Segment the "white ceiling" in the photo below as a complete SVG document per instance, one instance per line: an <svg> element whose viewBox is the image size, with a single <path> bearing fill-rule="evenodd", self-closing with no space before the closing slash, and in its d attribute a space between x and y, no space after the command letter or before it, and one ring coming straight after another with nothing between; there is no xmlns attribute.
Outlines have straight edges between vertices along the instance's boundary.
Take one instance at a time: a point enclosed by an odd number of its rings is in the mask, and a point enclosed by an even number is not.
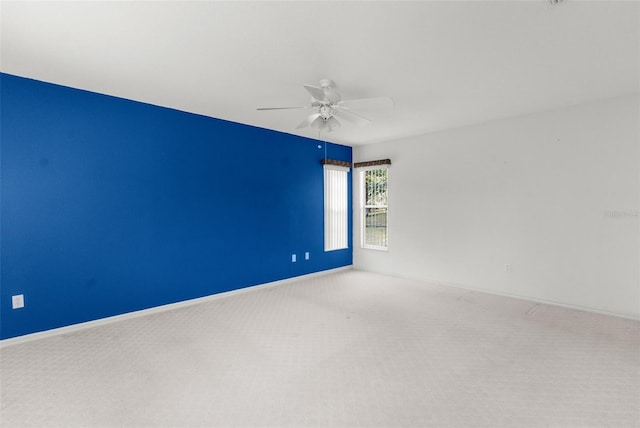
<svg viewBox="0 0 640 428"><path fill-rule="evenodd" d="M275 2L163 1L57 2L1 1L1 71L9 73L299 135L318 138L317 130L294 128L308 114L305 110L256 111L257 107L305 105L310 99L302 84L316 84L323 77L334 79L344 99L381 96L393 97L395 108L357 111L375 122L363 127L347 123L321 138L337 143L355 145L379 142L604 98L640 92L640 1L587 1L567 0L553 7L549 1L372 1L301 1Z"/></svg>

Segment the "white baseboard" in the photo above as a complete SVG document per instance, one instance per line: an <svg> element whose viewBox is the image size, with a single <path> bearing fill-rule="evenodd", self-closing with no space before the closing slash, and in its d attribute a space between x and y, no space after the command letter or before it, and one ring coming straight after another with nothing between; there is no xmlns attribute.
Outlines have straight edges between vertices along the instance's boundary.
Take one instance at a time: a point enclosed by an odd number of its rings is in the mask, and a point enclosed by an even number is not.
<svg viewBox="0 0 640 428"><path fill-rule="evenodd" d="M640 321L640 316L624 313L620 313L603 310L595 308L577 305L569 304L552 300L545 299L502 292L458 284L452 284L436 281L425 280L428 282L440 285L459 288L471 291L475 291L490 294L538 303L570 309L610 316L638 321Z"/></svg>
<svg viewBox="0 0 640 428"><path fill-rule="evenodd" d="M0 349L5 347L24 343L45 338L79 331L104 325L153 314L176 309L219 299L242 293L250 292L261 289L278 286L297 281L314 277L326 275L352 269L352 265L313 273L243 288L178 302L127 313L62 327L1 340L0 341Z"/></svg>
<svg viewBox="0 0 640 428"><path fill-rule="evenodd" d="M496 291L470 285L448 282L420 277L420 278L404 276L386 273L379 271L374 272L354 266L353 270L362 270L389 276L420 281L427 283L483 293L528 301L535 303L545 304L555 306L576 310L627 319L636 321L640 321L640 315L613 312L590 307L569 304L551 300Z"/></svg>

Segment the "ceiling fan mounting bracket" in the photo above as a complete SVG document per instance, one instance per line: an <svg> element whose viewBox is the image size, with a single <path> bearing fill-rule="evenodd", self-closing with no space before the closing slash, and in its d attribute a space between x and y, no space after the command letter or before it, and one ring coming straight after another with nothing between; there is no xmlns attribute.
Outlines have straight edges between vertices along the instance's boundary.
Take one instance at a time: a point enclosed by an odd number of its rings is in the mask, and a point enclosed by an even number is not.
<svg viewBox="0 0 640 428"><path fill-rule="evenodd" d="M334 82L330 79L326 78L324 78L319 81L321 89L325 89L334 88L335 86L335 82Z"/></svg>

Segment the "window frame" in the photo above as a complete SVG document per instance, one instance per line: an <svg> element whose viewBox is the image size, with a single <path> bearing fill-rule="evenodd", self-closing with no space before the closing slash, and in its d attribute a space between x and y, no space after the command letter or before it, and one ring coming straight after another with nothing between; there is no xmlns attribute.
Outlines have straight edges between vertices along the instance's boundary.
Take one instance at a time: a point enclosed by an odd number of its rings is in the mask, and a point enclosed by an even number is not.
<svg viewBox="0 0 640 428"><path fill-rule="evenodd" d="M361 248L382 251L389 251L389 169L390 171L389 165L384 164L382 165L378 165L359 168L360 187L359 185L360 195L360 240ZM367 244L366 241L366 212L367 208L386 208L386 223L385 227L386 239L386 246ZM366 205L366 196L367 192L365 174L373 170L386 170L386 204Z"/></svg>

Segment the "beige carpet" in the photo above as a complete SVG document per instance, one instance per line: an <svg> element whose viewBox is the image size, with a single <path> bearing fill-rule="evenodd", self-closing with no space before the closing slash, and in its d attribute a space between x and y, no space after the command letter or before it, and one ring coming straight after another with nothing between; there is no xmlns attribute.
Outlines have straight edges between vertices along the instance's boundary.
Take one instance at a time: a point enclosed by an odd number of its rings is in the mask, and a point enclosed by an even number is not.
<svg viewBox="0 0 640 428"><path fill-rule="evenodd" d="M159 314L132 319L73 333L5 347L0 351L2 428L29 426L92 427L191 426L364 427L640 427L640 322L621 319L356 271L347 271L248 292Z"/></svg>

